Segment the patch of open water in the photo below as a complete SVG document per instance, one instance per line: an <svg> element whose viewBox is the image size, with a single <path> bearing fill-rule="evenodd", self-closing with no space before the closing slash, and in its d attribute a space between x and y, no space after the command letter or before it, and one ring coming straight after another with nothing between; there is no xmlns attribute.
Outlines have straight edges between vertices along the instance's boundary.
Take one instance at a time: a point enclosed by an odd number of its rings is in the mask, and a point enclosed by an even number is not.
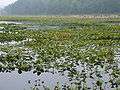
<svg viewBox="0 0 120 90"><path fill-rule="evenodd" d="M21 22L13 21L0 21L0 24L23 24Z"/></svg>
<svg viewBox="0 0 120 90"><path fill-rule="evenodd" d="M18 24L28 25L26 29L23 30L42 30L55 29L60 29L60 26L52 25L42 25L36 24L32 22L24 21L19 22L15 21L0 21L0 24L16 24L20 25Z"/></svg>

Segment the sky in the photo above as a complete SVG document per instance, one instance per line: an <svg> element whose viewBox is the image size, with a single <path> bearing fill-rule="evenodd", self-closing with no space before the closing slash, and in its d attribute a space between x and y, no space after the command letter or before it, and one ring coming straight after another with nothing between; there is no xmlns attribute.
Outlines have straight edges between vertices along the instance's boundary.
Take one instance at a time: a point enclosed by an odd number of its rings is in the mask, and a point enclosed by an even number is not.
<svg viewBox="0 0 120 90"><path fill-rule="evenodd" d="M15 2L16 1L18 0L0 0L0 8L3 8L8 5Z"/></svg>

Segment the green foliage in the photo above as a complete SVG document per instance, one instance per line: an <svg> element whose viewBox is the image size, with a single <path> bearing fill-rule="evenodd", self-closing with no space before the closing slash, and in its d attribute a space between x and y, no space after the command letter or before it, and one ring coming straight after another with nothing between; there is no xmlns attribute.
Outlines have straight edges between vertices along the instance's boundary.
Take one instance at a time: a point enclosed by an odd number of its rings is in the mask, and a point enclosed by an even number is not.
<svg viewBox="0 0 120 90"><path fill-rule="evenodd" d="M34 23L35 24L39 24L43 26L46 25L59 25L60 29L55 30L51 29L47 30L39 30L41 29L35 30L22 30L20 29L24 26L20 25L16 25L14 28L13 25L6 25L4 24L5 27L9 29L8 32L6 32L0 33L0 54L0 70L1 72L10 71L17 69L19 74L20 74L24 71L29 71L33 70L33 73L40 75L43 73L48 72L53 74L55 73L54 71L50 71L50 69L55 69L59 73L63 73L63 75L66 70L68 72L68 76L70 81L74 80L75 79L76 80L75 85L75 90L80 90L80 88L84 90L86 90L90 87L87 86L87 79L90 78L94 80L95 80L94 86L96 90L97 88L102 89L102 85L106 82L100 79L104 77L102 73L106 73L111 77L109 81L106 83L108 83L113 87L118 87L120 73L118 64L120 63L115 59L117 50L120 46L120 29L119 31L120 26L118 25L113 25L107 22L109 21L107 20L85 19L81 19L77 17L72 17L74 18L68 17L1 17L1 20L7 20L26 21L30 21ZM67 87L65 84L64 88L70 88L67 90L74 90L74 87ZM17 44L14 44L10 45L11 41L16 41ZM81 70L82 71L76 70L77 66L80 66ZM59 90L59 85L57 85L55 90ZM111 19L111 21L116 21L115 19ZM3 24L0 24L0 26L3 26ZM30 25L24 25L26 27ZM48 90L47 87L43 87ZM106 21L107 23L109 25L106 25ZM36 86L33 90L35 89L36 90Z"/></svg>

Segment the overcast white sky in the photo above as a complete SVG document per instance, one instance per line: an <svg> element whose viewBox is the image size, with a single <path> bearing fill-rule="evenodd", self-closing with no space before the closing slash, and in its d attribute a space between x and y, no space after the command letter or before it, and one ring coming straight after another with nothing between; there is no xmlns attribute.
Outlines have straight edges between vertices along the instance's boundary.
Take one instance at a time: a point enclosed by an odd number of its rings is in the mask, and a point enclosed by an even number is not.
<svg viewBox="0 0 120 90"><path fill-rule="evenodd" d="M0 8L2 8L10 4L15 2L16 1L18 0L0 0Z"/></svg>

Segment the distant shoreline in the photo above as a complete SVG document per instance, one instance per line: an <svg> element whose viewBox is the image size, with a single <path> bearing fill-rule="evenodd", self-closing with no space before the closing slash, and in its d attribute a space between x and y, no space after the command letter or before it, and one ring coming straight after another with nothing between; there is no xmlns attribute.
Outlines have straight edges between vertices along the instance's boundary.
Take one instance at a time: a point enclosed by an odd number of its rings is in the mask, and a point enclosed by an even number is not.
<svg viewBox="0 0 120 90"><path fill-rule="evenodd" d="M83 14L81 15L0 15L0 17L70 17L83 18L120 18L120 14Z"/></svg>

